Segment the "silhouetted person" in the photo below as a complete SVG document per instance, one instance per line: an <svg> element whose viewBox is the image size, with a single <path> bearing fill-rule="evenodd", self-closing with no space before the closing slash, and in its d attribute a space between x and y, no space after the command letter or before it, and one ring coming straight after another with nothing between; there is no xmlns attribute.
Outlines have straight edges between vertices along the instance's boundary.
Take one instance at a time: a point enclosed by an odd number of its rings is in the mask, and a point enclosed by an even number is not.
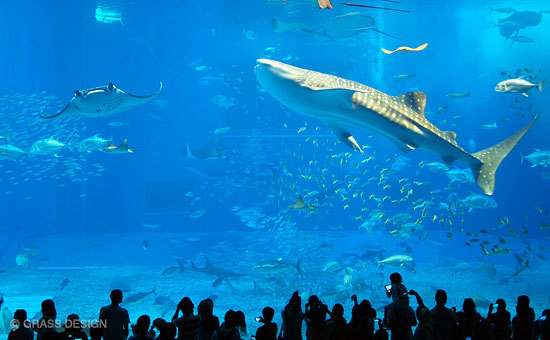
<svg viewBox="0 0 550 340"><path fill-rule="evenodd" d="M67 318L64 328L65 330L59 334L59 339L64 340L79 339L83 340L87 340L88 338L87 334L82 330L82 326L80 322L79 318L77 314L70 314Z"/></svg>
<svg viewBox="0 0 550 340"><path fill-rule="evenodd" d="M185 297L178 303L176 311L172 319L178 330L177 340L197 340L198 336L199 328L201 319L199 315L193 315L194 305L189 297ZM183 315L178 318L179 312L180 310Z"/></svg>
<svg viewBox="0 0 550 340"><path fill-rule="evenodd" d="M282 312L282 324L281 328L282 334L282 338L286 340L302 340L302 326L304 319L305 315L302 311L301 302L301 298L296 290L290 299L288 303Z"/></svg>
<svg viewBox="0 0 550 340"><path fill-rule="evenodd" d="M241 340L239 333L237 329L237 319L236 312L232 310L228 310L224 317L224 321L218 330L215 331L212 336L212 340Z"/></svg>
<svg viewBox="0 0 550 340"><path fill-rule="evenodd" d="M121 290L115 289L110 294L111 304L101 308L99 318L104 327L103 332L103 340L126 340L129 334L129 325L130 321L128 311L125 309L119 306L123 299L123 294Z"/></svg>
<svg viewBox="0 0 550 340"><path fill-rule="evenodd" d="M447 300L447 293L443 290L438 290L435 295L436 305L430 312L434 328L433 339L436 340L440 340L455 339L457 331L457 322L456 315L454 311L450 309L445 307Z"/></svg>
<svg viewBox="0 0 550 340"><path fill-rule="evenodd" d="M412 327L417 324L413 309L409 305L409 297L406 293L400 294L394 302L392 307L388 309L388 327L391 332L391 340L409 340L413 338Z"/></svg>
<svg viewBox="0 0 550 340"><path fill-rule="evenodd" d="M246 325L246 321L245 317L244 312L243 312L239 310L235 312L236 320L236 325L238 332L239 330L240 337L244 339L245 338L247 334Z"/></svg>
<svg viewBox="0 0 550 340"><path fill-rule="evenodd" d="M318 297L314 295L311 295L306 305L305 320L307 328L306 336L308 340L328 340L331 332L330 325L327 325L326 320L326 316L328 311L328 307L320 301Z"/></svg>
<svg viewBox="0 0 550 340"><path fill-rule="evenodd" d="M405 308L404 301L401 297L407 293L407 289L402 283L402 276L398 273L392 273L390 276L390 280L391 284L388 290L386 286L386 293L387 297L392 299L391 303L385 306L383 323L386 324L388 323L388 314L391 309L395 307L401 307Z"/></svg>
<svg viewBox="0 0 550 340"><path fill-rule="evenodd" d="M539 339L544 340L550 340L550 309L545 309L543 312L541 317L535 322L535 326L534 327L536 332L536 336L541 338Z"/></svg>
<svg viewBox="0 0 550 340"><path fill-rule="evenodd" d="M416 311L416 316L418 320L418 325L416 328L413 336L414 340L433 340L434 329L430 311L424 304L422 299L418 293L411 289L408 293L410 295L415 296L418 304Z"/></svg>
<svg viewBox="0 0 550 340"><path fill-rule="evenodd" d="M477 313L476 308L474 301L470 298L466 298L463 303L463 311L457 312L458 334L458 339L463 340L467 338L472 338L474 331L474 325L481 317L479 313Z"/></svg>
<svg viewBox="0 0 550 340"><path fill-rule="evenodd" d="M153 321L153 327L157 329L159 333L159 335L154 339L157 340L173 340L176 338L177 330L176 326L172 323L168 322L161 318L158 318Z"/></svg>
<svg viewBox="0 0 550 340"><path fill-rule="evenodd" d="M152 340L154 337L154 331L150 330L151 321L150 317L146 315L141 315L137 320L135 325L132 325L132 329L133 335L128 338L128 340Z"/></svg>
<svg viewBox="0 0 550 340"><path fill-rule="evenodd" d="M42 316L39 321L37 325L32 326L33 330L38 333L37 334L36 340L48 340L43 337L50 338L50 339L56 336L57 331L55 325L57 315L54 302L50 299L42 301L41 308Z"/></svg>
<svg viewBox="0 0 550 340"><path fill-rule="evenodd" d="M272 320L274 316L274 312L273 308L269 307L265 307L262 311L262 317L260 321L265 324L257 329L256 334L256 340L276 340L277 336L277 327L276 323L273 323Z"/></svg>
<svg viewBox="0 0 550 340"><path fill-rule="evenodd" d="M535 315L533 308L530 307L530 301L528 297L524 295L517 297L516 316L512 319L513 333L512 340L531 340L533 335L533 326Z"/></svg>
<svg viewBox="0 0 550 340"><path fill-rule="evenodd" d="M219 318L213 315L213 310L214 304L211 299L205 299L200 302L198 306L198 314L201 318L200 323L198 334L198 340L210 340L213 334L219 327Z"/></svg>
<svg viewBox="0 0 550 340"><path fill-rule="evenodd" d="M22 309L19 309L15 311L13 318L16 322L17 328L13 330L11 330L8 336L8 340L33 340L34 336L34 331L27 326L27 315L26 311Z"/></svg>
<svg viewBox="0 0 550 340"><path fill-rule="evenodd" d="M332 317L326 322L332 330L329 337L330 340L345 340L346 338L345 334L346 328L347 323L345 318L343 317L344 313L344 307L340 304L335 304L332 309L332 313L328 314Z"/></svg>
<svg viewBox="0 0 550 340"><path fill-rule="evenodd" d="M357 297L354 293L351 298L354 302L354 305L352 309L352 316L350 322L346 325L345 330L345 337L348 339L362 339L370 340L374 335L374 318L376 315L376 313L367 300L363 300L360 305L357 302Z"/></svg>
<svg viewBox="0 0 550 340"><path fill-rule="evenodd" d="M492 326L493 340L509 340L511 336L511 317L510 313L506 309L506 302L502 299L497 299L496 301L497 307L495 313L493 313L494 305L491 303L489 307L487 319Z"/></svg>

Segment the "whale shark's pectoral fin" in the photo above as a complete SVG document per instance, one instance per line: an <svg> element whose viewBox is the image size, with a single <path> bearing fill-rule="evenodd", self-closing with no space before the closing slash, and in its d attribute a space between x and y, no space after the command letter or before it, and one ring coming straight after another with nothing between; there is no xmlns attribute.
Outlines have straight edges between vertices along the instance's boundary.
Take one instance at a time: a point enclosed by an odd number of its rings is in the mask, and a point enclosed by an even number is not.
<svg viewBox="0 0 550 340"><path fill-rule="evenodd" d="M334 123L329 122L325 124L330 127L333 131L333 133L337 136L340 141L349 146L353 149L357 149L358 150L362 153L364 153L362 149L357 142L351 133L350 133L344 128Z"/></svg>

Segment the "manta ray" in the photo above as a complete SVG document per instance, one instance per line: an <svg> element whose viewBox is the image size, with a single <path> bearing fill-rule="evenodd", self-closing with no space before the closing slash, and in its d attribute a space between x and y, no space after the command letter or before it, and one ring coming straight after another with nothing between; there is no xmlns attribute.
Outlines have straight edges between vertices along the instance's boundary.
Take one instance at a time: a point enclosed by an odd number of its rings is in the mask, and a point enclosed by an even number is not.
<svg viewBox="0 0 550 340"><path fill-rule="evenodd" d="M44 115L39 116L47 119L55 118L60 116L67 117L81 117L86 118L105 117L129 110L152 100L155 96L159 94L162 89L162 81L160 87L156 92L150 95L140 96L129 94L119 89L110 82L108 85L84 90L76 90L74 96L71 100L62 110L55 114L50 116Z"/></svg>
<svg viewBox="0 0 550 340"><path fill-rule="evenodd" d="M113 142L110 143L110 145L102 149L103 152L113 154L117 154L134 153L133 149L129 148L127 139L123 139L125 140L118 146L115 146Z"/></svg>
<svg viewBox="0 0 550 340"><path fill-rule="evenodd" d="M293 209L297 210L304 209L310 209L312 210L317 208L314 206L310 206L304 203L302 196L301 197L300 195L295 204L289 206L289 209Z"/></svg>
<svg viewBox="0 0 550 340"><path fill-rule="evenodd" d="M495 174L499 165L536 121L533 121L505 140L484 150L471 154L458 145L455 131L441 131L425 117L426 94L419 91L410 92L397 96L392 96L357 82L330 75L296 67L268 59L258 59L255 69L256 77L263 88L282 104L295 111L320 120L330 127L338 138L350 147L363 151L349 130L349 126L355 126L376 132L394 142L398 148L404 152L409 152L416 149L423 149L438 154L446 164L450 165L455 161L460 161L469 165L479 186L485 194L492 195L495 187Z"/></svg>
<svg viewBox="0 0 550 340"><path fill-rule="evenodd" d="M400 47L393 51L390 51L386 49L382 48L382 51L387 54L399 54L411 52L420 51L425 49L428 45L428 43L426 43L422 45L415 48L408 47L406 46Z"/></svg>

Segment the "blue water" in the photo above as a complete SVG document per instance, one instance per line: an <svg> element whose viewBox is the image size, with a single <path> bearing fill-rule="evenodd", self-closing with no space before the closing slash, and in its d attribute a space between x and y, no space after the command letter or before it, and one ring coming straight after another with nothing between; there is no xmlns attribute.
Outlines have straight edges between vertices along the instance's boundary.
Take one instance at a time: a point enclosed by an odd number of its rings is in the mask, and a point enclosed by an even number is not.
<svg viewBox="0 0 550 340"><path fill-rule="evenodd" d="M550 77L550 14L544 12L539 25L522 29L519 34L534 39L530 43L513 42L500 35L494 24L508 14L490 12L489 7L538 11L546 5L542 0L520 3L462 1L447 2L423 1L395 4L411 13L361 9L334 4L334 10L321 10L304 1L286 3L258 1L179 2L5 1L0 6L1 49L0 62L0 136L10 136L1 140L27 151L36 140L53 137L71 145L55 155L26 155L16 160L1 159L0 204L0 268L9 269L1 276L0 292L6 295L59 295L58 308L67 314L76 309L69 298L99 274L106 281L116 276L135 283L134 292L146 291L160 284L175 302L188 293L196 302L212 294L219 295L218 316L228 308L249 308L250 320L267 304L281 308L296 288L306 295L336 290L346 302L354 291L383 305L385 301L363 285L382 286L392 271L404 271L408 287L425 293L430 305L436 288L448 288L458 306L467 295L489 295L496 281L511 304L519 293L531 295L538 312L549 303L550 291L537 288L536 280L548 277L550 169L520 161L520 155L550 149L547 136L549 95L532 88L528 99L520 95L494 92L495 85L520 69L523 75L537 75L536 82ZM356 128L351 130L360 145L370 145L363 156L339 142L322 122L293 112L262 91L253 73L257 58L271 59L353 80L395 96L415 89L427 93L427 118L440 129L456 131L458 144L472 152L497 144L537 117L537 122L504 161L496 174L495 209L438 209L438 205L483 192L473 183L452 183L444 173L430 171L419 163L442 162L437 155L420 150L404 154L384 137ZM54 114L73 97L74 92L111 83L130 94L143 95L153 93L162 81L164 90L151 102L111 117L43 120L37 114ZM374 18L376 28L401 39L397 40L369 31L344 39L313 36L302 32L272 32L271 19L276 16L284 23L301 22L320 32L322 22L354 10ZM247 275L234 281L244 291L254 283L271 287L270 294L255 296L253 304L237 296L223 300L232 290L225 284L212 288L215 277L189 271L162 279L160 273L179 259L190 269L191 261L204 265L206 255L215 264ZM415 272L401 267L377 267L378 257L348 262L340 253L360 253L365 246L384 250L383 255L410 254L416 262ZM126 137L135 154L111 155L96 151L81 153L73 149L80 140L97 134L118 144ZM220 136L227 159L193 160L185 158L187 145L197 152L217 138L213 132L230 121L231 129ZM252 266L267 259L295 263L301 258L305 277L292 270L275 276L256 273ZM95 19L97 6L109 6L122 14L122 22L105 23ZM410 214L406 222L417 222L423 229L400 235L401 224L387 221L398 213ZM380 48L414 47L429 42L424 51L400 55L384 55ZM287 210L301 195L318 209L302 211ZM92 306L105 304L110 287L93 284L97 291ZM486 239L488 252L497 244L511 250L505 255L488 255L478 244ZM58 292L60 282L67 277L81 285ZM331 275L322 268L333 260L343 267ZM523 265L514 254L529 261L530 267L515 276L510 275ZM148 308L147 302L131 310L133 320ZM29 266L15 266L18 253L27 255ZM373 228L360 227L376 208ZM387 170L399 156L406 164L398 170ZM226 108L213 103L215 96L226 96ZM452 268L463 262L471 264L465 273ZM466 98L447 97L451 92L470 93ZM397 74L415 74L415 78L395 80ZM342 286L346 272L357 280ZM434 202L425 209L414 207L426 201ZM497 269L497 276L482 271L488 267ZM495 130L481 127L496 122ZM479 238L470 248L464 243ZM143 270L152 273L139 279ZM492 292L491 301L501 296Z"/></svg>

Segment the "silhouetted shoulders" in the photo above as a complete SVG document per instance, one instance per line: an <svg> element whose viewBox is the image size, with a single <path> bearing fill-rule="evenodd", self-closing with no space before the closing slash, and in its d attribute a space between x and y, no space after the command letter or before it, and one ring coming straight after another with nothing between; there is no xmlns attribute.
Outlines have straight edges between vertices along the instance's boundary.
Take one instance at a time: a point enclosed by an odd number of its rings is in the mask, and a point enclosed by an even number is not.
<svg viewBox="0 0 550 340"><path fill-rule="evenodd" d="M104 340L116 340L125 339L127 335L128 324L130 323L128 311L122 307L113 305L109 305L101 308L100 313L100 320L104 320L106 323L106 328L104 329L103 336Z"/></svg>
<svg viewBox="0 0 550 340"><path fill-rule="evenodd" d="M9 335L8 336L8 340L33 340L34 336L34 332L30 328L22 327L21 328L14 330L10 331Z"/></svg>
<svg viewBox="0 0 550 340"><path fill-rule="evenodd" d="M200 324L201 318L199 315L187 315L181 317L174 320L174 323L178 329L178 334L177 339L179 340L198 339L198 332Z"/></svg>

